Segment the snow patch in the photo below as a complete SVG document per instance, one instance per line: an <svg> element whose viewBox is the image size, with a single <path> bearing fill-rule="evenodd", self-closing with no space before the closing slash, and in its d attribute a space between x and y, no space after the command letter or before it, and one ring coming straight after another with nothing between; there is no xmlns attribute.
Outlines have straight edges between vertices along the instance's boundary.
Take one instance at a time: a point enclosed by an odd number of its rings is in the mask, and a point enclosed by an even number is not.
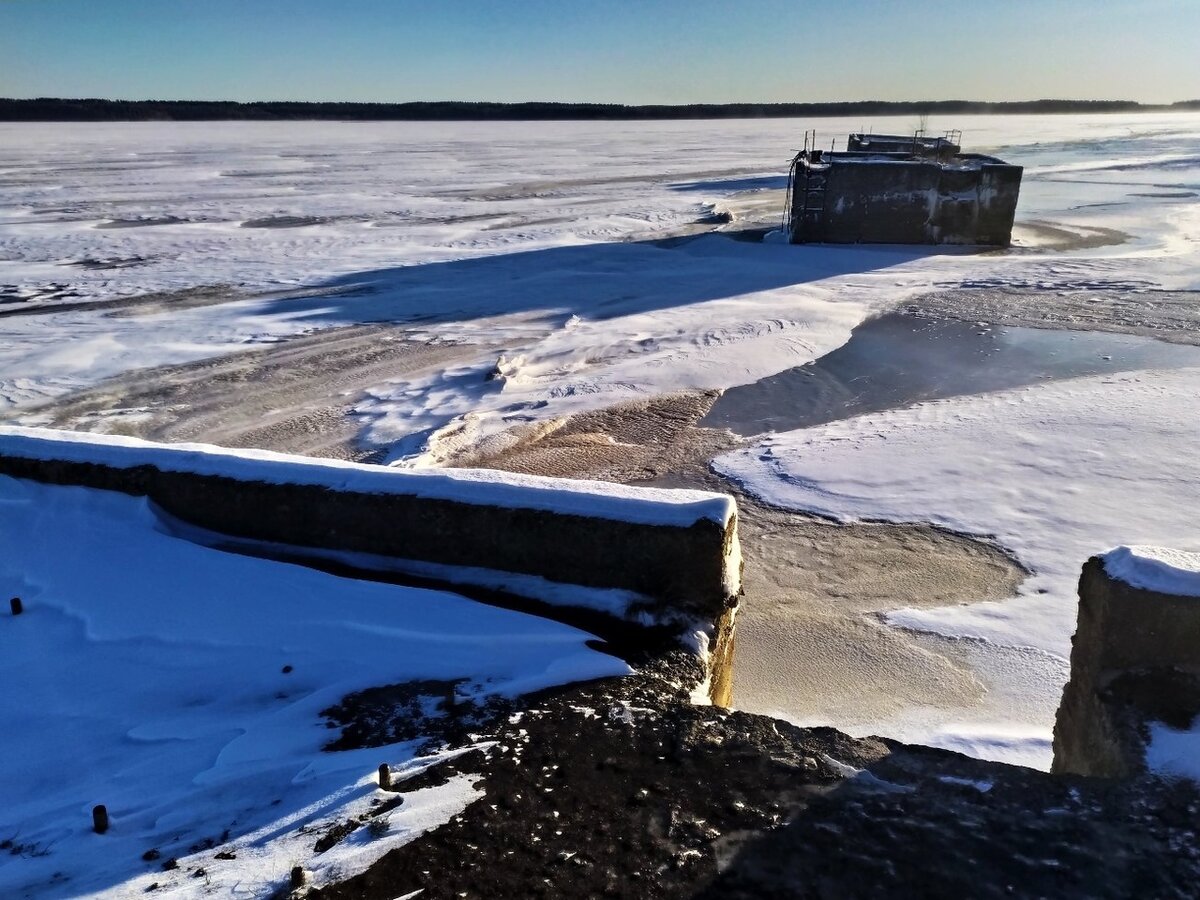
<svg viewBox="0 0 1200 900"><path fill-rule="evenodd" d="M1167 776L1185 777L1200 782L1200 727L1195 726L1187 730L1178 730L1159 722L1153 722L1149 724L1150 740L1146 749L1146 764L1150 771Z"/></svg>
<svg viewBox="0 0 1200 900"><path fill-rule="evenodd" d="M988 793L994 786L994 782L990 781L972 779L948 775L939 775L938 780L944 783L967 787L970 787L982 793Z"/></svg>
<svg viewBox="0 0 1200 900"><path fill-rule="evenodd" d="M1103 555L1104 569L1110 576L1138 588L1161 593L1200 598L1200 553L1188 552L1168 548L1141 546L1130 547L1122 545Z"/></svg>

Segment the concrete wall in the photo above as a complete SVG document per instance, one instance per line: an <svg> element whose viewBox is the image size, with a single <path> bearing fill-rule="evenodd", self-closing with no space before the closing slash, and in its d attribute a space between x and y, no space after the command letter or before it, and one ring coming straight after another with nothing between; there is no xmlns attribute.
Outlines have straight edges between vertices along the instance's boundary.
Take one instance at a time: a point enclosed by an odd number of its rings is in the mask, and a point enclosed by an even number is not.
<svg viewBox="0 0 1200 900"><path fill-rule="evenodd" d="M1023 169L976 156L962 156L979 164L969 167L944 166L932 160L874 160L836 161L823 173L825 192L821 216L804 218L800 211L805 196L800 186L793 193L793 242L1009 245Z"/></svg>
<svg viewBox="0 0 1200 900"><path fill-rule="evenodd" d="M985 163L982 167L978 190L978 213L974 232L977 244L1006 246L1010 243L1023 169L1019 167L1001 164Z"/></svg>
<svg viewBox="0 0 1200 900"><path fill-rule="evenodd" d="M1200 599L1141 589L1109 575L1100 556L1086 562L1080 578L1078 622L1072 645L1070 677L1055 721L1053 772L1109 777L1131 776L1144 771L1145 722L1169 716L1172 708L1193 709L1198 703L1195 680L1186 673L1200 673Z"/></svg>
<svg viewBox="0 0 1200 900"><path fill-rule="evenodd" d="M147 464L129 467L0 453L0 474L55 484L85 486L149 497L166 512L188 523L231 536L311 548L329 549L538 576L556 582L599 588L617 588L645 594L651 614L717 623L735 606L740 588L740 556L735 515L726 525L705 518L686 526L646 524L535 509L471 503L393 493L366 493L307 484L273 483L182 471L165 471Z"/></svg>
<svg viewBox="0 0 1200 900"><path fill-rule="evenodd" d="M882 161L835 165L829 170L824 209L824 224L822 240L837 243L924 243L930 239L930 224L936 212L939 168L935 163Z"/></svg>
<svg viewBox="0 0 1200 900"><path fill-rule="evenodd" d="M1085 564L1079 585L1080 599L1077 630L1072 649L1072 663L1103 672L1151 666L1170 665L1200 668L1200 599L1137 588L1108 574L1100 557L1094 557Z"/></svg>

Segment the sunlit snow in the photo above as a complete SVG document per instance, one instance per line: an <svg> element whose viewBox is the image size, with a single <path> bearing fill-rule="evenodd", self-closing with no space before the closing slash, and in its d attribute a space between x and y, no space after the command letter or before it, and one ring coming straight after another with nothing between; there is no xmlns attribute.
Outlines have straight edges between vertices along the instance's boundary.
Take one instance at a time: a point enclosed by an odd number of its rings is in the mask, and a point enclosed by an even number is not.
<svg viewBox="0 0 1200 900"><path fill-rule="evenodd" d="M1014 247L1001 253L897 247L794 247L712 234L685 241L659 239L697 231L704 216L782 188L786 166L805 128L816 125L825 140L862 128L906 132L916 124L908 119L530 123L148 123L0 125L0 405L17 418L42 401L133 369L252 349L288 336L359 322L395 322L415 339L457 342L471 350L453 369L385 379L354 399L361 440L410 465L436 464L448 433L476 439L512 426L667 391L743 385L812 360L842 345L861 321L933 290L1018 288L1058 295L1128 292L1147 304L1147 290L1200 290L1200 114L973 117L929 121L929 129L963 128L966 147L1025 166ZM1074 614L1073 579L1083 558L1118 544L1148 542L1196 550L1194 446L1195 370L1088 378L976 398L967 397L773 438L722 466L778 501L842 515L939 521L1005 543L1035 572L1013 601L891 613L892 624L959 637L1013 689L994 693L979 711L874 723L871 730L1044 765ZM228 302L171 294L164 303L108 310L102 304L155 291L174 292L225 285L243 300ZM1064 233L1097 238L1066 249L1047 236Z"/></svg>
<svg viewBox="0 0 1200 900"><path fill-rule="evenodd" d="M516 694L580 679L627 673L625 663L583 646L589 635L558 623L481 605L451 594L339 578L313 570L209 549L172 536L144 498L0 478L0 594L22 598L24 613L0 617L1 755L0 887L3 897L70 897L117 888L139 896L153 881L191 897L216 889L260 897L285 884L292 866L303 865L316 884L348 876L410 837L449 818L476 795L469 779L411 795L382 825L320 855L312 848L324 825L365 812L379 794L374 774L380 763L412 768L420 741L360 751L321 752L338 733L327 729L320 713L352 691L415 679L463 680L462 695ZM91 808L105 803L113 821L106 835L92 834ZM161 868L175 857L180 869Z"/></svg>

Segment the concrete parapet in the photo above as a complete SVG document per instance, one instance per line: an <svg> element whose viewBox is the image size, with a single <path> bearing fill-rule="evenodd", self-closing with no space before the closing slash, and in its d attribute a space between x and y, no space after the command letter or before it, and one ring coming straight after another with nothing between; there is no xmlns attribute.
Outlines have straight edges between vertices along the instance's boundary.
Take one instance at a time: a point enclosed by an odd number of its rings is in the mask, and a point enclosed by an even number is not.
<svg viewBox="0 0 1200 900"><path fill-rule="evenodd" d="M1149 722L1181 720L1186 728L1200 702L1200 598L1136 585L1113 573L1105 562L1121 550L1103 557L1093 557L1084 565L1079 584L1078 626L1072 641L1070 677L1057 715L1054 733L1053 772L1121 778L1145 772Z"/></svg>
<svg viewBox="0 0 1200 900"><path fill-rule="evenodd" d="M484 472L413 472L389 468L190 445L159 445L130 439L62 433L39 429L0 428L0 474L54 484L83 486L144 496L181 521L231 537L324 551L336 551L537 577L553 583L636 593L625 612L626 618L705 623L732 640L732 616L740 590L741 565L735 505L730 497L698 491L682 492ZM731 646L718 648L717 660L731 654ZM579 592L586 608L588 592Z"/></svg>

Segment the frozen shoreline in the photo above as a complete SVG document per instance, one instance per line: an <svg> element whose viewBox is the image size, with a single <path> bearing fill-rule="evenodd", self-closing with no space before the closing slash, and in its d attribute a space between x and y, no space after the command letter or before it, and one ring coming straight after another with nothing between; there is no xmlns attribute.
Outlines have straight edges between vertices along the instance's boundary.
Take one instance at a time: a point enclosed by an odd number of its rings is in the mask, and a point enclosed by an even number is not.
<svg viewBox="0 0 1200 900"><path fill-rule="evenodd" d="M1200 134L1200 114L1124 116L982 117L972 119L972 144L1020 160L1027 168L1015 247L1005 253L928 253L928 248L780 247L701 238L664 245L661 239L711 229L734 230L775 202L799 122L542 123L356 123L338 127L300 123L100 125L77 132L51 125L0 127L0 170L5 177L0 218L0 292L5 310L44 308L44 315L0 317L0 404L25 408L146 367L184 364L330 328L388 322L476 348L451 377L419 376L376 382L357 424L388 457L419 456L443 428L477 440L523 419L543 420L660 393L728 388L807 362L840 345L864 318L917 298L965 286L1022 285L1048 293L1200 288L1188 250L1200 203L1169 186L1190 183L1177 151ZM102 308L146 292L160 292L152 305ZM503 355L504 384L478 384ZM734 214L733 225L701 224L716 209ZM824 120L831 134L863 126L862 121ZM879 129L908 127L903 120L878 120ZM1128 240L1088 240L1120 231Z"/></svg>
<svg viewBox="0 0 1200 900"><path fill-rule="evenodd" d="M934 608L895 607L882 616L893 627L959 640L978 651L983 666L996 669L1021 702L994 695L958 722L935 716L933 733L916 710L891 723L889 734L958 749L964 741L995 758L1049 764L1049 734L1062 685L1076 612L1076 586L1081 566L1092 555L1122 542L1160 544L1186 550L1200 548L1200 532L1193 521L1200 475L1183 449L1194 442L1197 426L1185 411L1200 388L1200 367L1087 377L988 394L942 400L772 436L716 460L716 469L765 501L847 521L928 522L1009 548L1031 573L1008 598L988 600L967 593Z"/></svg>
<svg viewBox="0 0 1200 900"><path fill-rule="evenodd" d="M7 308L39 306L37 314L0 315L0 384L10 421L422 465L489 464L525 471L631 480L703 479L706 460L737 445L728 434L698 427L695 413L717 393L777 375L837 350L863 320L897 308L957 322L1119 332L1195 344L1200 334L1200 266L1195 243L1200 211L1184 150L1200 138L1200 115L972 119L971 144L1027 165L1014 247L1004 252L932 254L921 248L792 247L736 241L700 221L715 211L762 215L802 123L662 123L601 128L587 123L531 128L437 125L408 130L357 125L327 133L298 126L215 130L145 126L135 142L113 125L59 151L55 129L0 130L0 162L8 207L0 221L0 282L31 294L3 293ZM920 567L910 526L833 526L776 522L764 514L763 545L805 532L827 552L840 541L854 548L855 559L816 555L838 571L793 596L765 575L763 591L797 605L836 605L853 592L880 590L877 607L841 616L817 666L790 675L878 685L869 697L838 686L856 730L915 722L922 695L967 710L983 693L1041 721L1052 689L1024 691L1030 680L1049 686L1060 678L1055 656L981 651L977 644L883 627L877 613L911 604L912 586L886 594L889 566ZM960 567L978 545L946 539L929 574L937 598L966 576L965 599L993 598L1013 574L1003 563ZM801 652L777 636L779 620L763 616L760 649L785 664ZM878 715L886 695L908 670L893 720ZM819 575L814 562L793 558L790 571ZM764 712L781 709L762 678ZM814 715L835 716L838 706L813 704ZM831 133L865 124L826 121Z"/></svg>

